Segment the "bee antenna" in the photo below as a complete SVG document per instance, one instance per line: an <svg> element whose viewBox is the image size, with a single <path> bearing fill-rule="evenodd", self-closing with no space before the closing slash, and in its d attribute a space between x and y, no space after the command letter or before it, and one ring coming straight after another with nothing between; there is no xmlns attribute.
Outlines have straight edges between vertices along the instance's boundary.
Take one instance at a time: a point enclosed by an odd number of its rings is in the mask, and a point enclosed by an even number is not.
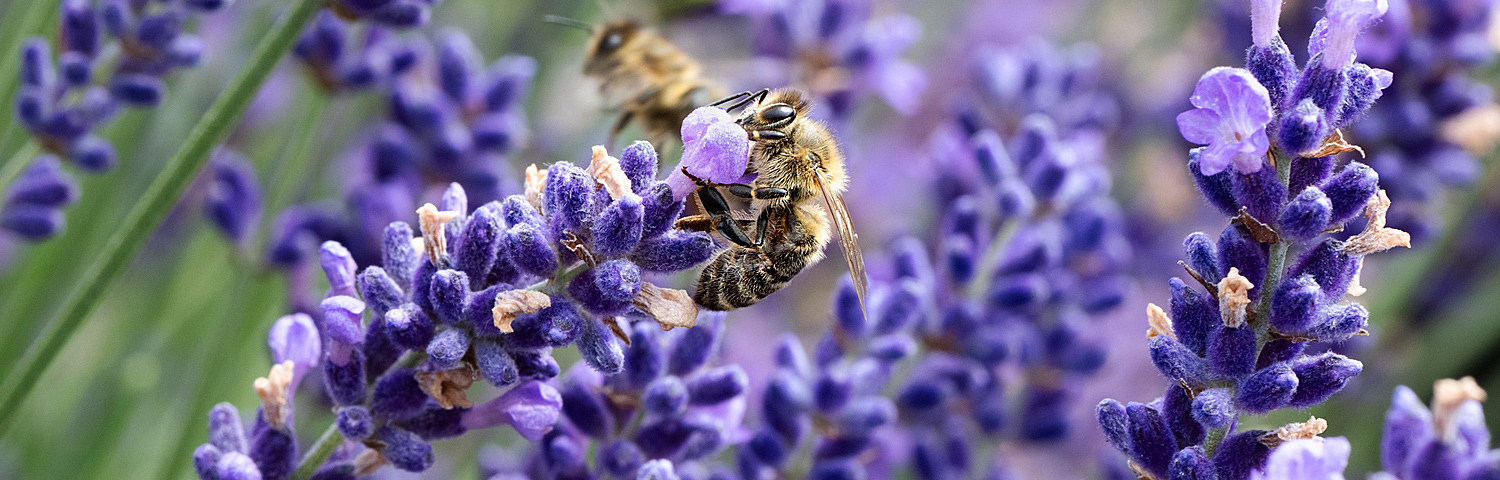
<svg viewBox="0 0 1500 480"><path fill-rule="evenodd" d="M547 15L543 17L545 22L573 28L577 28L589 32L593 32L595 28L593 25L576 19L554 15Z"/></svg>

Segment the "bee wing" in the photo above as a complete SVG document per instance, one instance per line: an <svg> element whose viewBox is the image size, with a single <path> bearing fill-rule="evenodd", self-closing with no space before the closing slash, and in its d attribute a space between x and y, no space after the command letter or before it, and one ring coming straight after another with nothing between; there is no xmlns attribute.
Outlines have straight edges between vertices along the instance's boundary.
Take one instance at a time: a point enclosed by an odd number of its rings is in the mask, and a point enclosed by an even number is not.
<svg viewBox="0 0 1500 480"><path fill-rule="evenodd" d="M827 188L821 175L816 175L818 183L818 189L833 219L840 238L841 245L862 310L864 311L867 286L867 280L864 261L858 242L857 235L846 207L840 195L832 192Z"/></svg>

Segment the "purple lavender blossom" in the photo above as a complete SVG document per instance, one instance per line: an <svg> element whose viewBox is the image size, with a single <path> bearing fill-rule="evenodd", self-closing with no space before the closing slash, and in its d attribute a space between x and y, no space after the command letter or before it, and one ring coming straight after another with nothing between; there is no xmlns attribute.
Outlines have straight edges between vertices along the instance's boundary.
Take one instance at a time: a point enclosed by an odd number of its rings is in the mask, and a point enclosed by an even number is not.
<svg viewBox="0 0 1500 480"><path fill-rule="evenodd" d="M369 25L360 37L355 35L353 24L328 11L323 11L298 41L293 52L306 66L316 84L329 93L347 92L386 86L392 77L399 75L416 64L417 54L413 47L396 39L387 28L379 25Z"/></svg>
<svg viewBox="0 0 1500 480"><path fill-rule="evenodd" d="M1246 69L1219 67L1210 70L1201 77L1190 99L1196 109L1181 113L1176 120L1185 140L1209 147L1199 156L1199 167L1203 175L1210 176L1229 169L1231 165L1240 173L1254 173L1259 171L1265 163L1264 158L1270 143L1266 130L1267 123L1271 120L1271 105L1267 90Z"/></svg>
<svg viewBox="0 0 1500 480"><path fill-rule="evenodd" d="M0 228L27 240L38 241L55 235L64 228L63 210L77 200L78 188L76 181L64 171L56 157L46 153L35 160L17 179L6 194L4 204L0 208Z"/></svg>
<svg viewBox="0 0 1500 480"><path fill-rule="evenodd" d="M1264 468L1258 470L1251 476L1252 480L1344 480L1343 472L1348 462L1350 447L1348 440L1342 437L1322 438L1313 438L1293 440L1280 445L1270 455Z"/></svg>
<svg viewBox="0 0 1500 480"><path fill-rule="evenodd" d="M682 172L686 171L701 179L718 183L734 183L744 176L749 157L751 142L744 128L735 123L735 119L719 107L702 107L695 110L684 120L681 131L681 138L684 143L684 153L678 168L670 173L667 180L674 198L680 201L696 189L696 183Z"/></svg>
<svg viewBox="0 0 1500 480"><path fill-rule="evenodd" d="M1423 405L1412 390L1404 386L1396 387L1391 407L1387 414L1381 450L1383 472L1372 478L1408 480L1422 478L1490 478L1500 473L1500 463L1496 462L1497 451L1489 448L1490 437L1480 403L1487 394L1470 378L1459 380L1439 380L1434 390L1431 409Z"/></svg>

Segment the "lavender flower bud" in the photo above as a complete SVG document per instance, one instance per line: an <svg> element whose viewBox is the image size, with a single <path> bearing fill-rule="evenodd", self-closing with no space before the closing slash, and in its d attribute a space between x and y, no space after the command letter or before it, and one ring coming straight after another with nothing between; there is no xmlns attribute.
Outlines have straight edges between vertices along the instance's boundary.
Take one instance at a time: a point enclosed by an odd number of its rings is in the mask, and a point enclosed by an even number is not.
<svg viewBox="0 0 1500 480"><path fill-rule="evenodd" d="M834 312L835 322L843 333L853 338L862 338L866 331L866 320L864 312L861 307L857 293L850 278L846 277L840 281L834 302Z"/></svg>
<svg viewBox="0 0 1500 480"><path fill-rule="evenodd" d="M624 367L624 353L618 342L606 326L597 319L585 318L580 326L581 331L576 341L580 355L587 364L598 371L607 375L611 375L621 372ZM615 321L613 316L606 321Z"/></svg>
<svg viewBox="0 0 1500 480"><path fill-rule="evenodd" d="M635 141L624 150L619 159L621 168L631 182L632 189L636 194L644 195L653 185L653 181L657 174L658 162L658 156L650 142L642 141Z"/></svg>
<svg viewBox="0 0 1500 480"><path fill-rule="evenodd" d="M544 232L530 223L521 223L513 226L508 230L503 244L506 254L520 271L530 274L543 277L550 277L559 266L558 256Z"/></svg>
<svg viewBox="0 0 1500 480"><path fill-rule="evenodd" d="M1326 300L1335 300L1342 297L1357 270L1359 261L1339 251L1339 242L1330 238L1304 252L1297 262L1288 272L1287 277L1292 278L1308 275L1312 277L1321 288Z"/></svg>
<svg viewBox="0 0 1500 480"><path fill-rule="evenodd" d="M414 416L402 420L398 426L415 434L424 440L432 440L455 437L465 434L468 429L462 424L462 420L467 410L460 408L446 409L439 406L430 406Z"/></svg>
<svg viewBox="0 0 1500 480"><path fill-rule="evenodd" d="M1239 208L1234 192L1231 180L1232 172L1222 171L1212 175L1203 175L1201 171L1200 154L1208 147L1193 148L1189 153L1188 169L1200 193L1225 216L1236 216Z"/></svg>
<svg viewBox="0 0 1500 480"><path fill-rule="evenodd" d="M219 452L225 453L234 452L244 453L250 451L238 410L230 403L221 403L214 406L209 413L209 444Z"/></svg>
<svg viewBox="0 0 1500 480"><path fill-rule="evenodd" d="M685 375L707 364L717 353L723 334L721 326L723 315L701 315L697 326L687 329L672 343L667 359L667 371L673 375Z"/></svg>
<svg viewBox="0 0 1500 480"><path fill-rule="evenodd" d="M1337 116L1332 121L1332 128L1341 128L1356 119L1372 106L1376 100L1382 96L1384 90L1393 83L1393 72L1386 70L1372 68L1362 63L1356 63L1345 69L1345 73L1348 80L1348 87L1342 103L1337 111Z"/></svg>
<svg viewBox="0 0 1500 480"><path fill-rule="evenodd" d="M1217 325L1222 325L1217 303L1207 295L1187 286L1180 278L1174 277L1168 281L1172 294L1169 306L1174 328L1177 332L1178 340L1194 354L1200 356L1207 353L1209 335Z"/></svg>
<svg viewBox="0 0 1500 480"><path fill-rule="evenodd" d="M1361 332L1368 325L1369 311L1359 304L1347 304L1329 308L1322 313L1323 317L1322 321L1309 332L1310 336L1326 342L1342 342Z"/></svg>
<svg viewBox="0 0 1500 480"><path fill-rule="evenodd" d="M455 247L454 258L454 268L467 275L469 279L482 282L488 275L495 261L501 237L504 233L497 211L493 209L482 208L475 211L466 221L460 238Z"/></svg>
<svg viewBox="0 0 1500 480"><path fill-rule="evenodd" d="M237 155L220 152L213 163L213 180L207 194L206 202L209 215L217 227L228 237L236 243L243 241L254 228L262 210L262 200L258 183L255 178L254 170L244 158ZM354 272L352 268L348 272L349 292L354 292L352 287Z"/></svg>
<svg viewBox="0 0 1500 480"><path fill-rule="evenodd" d="M1215 452L1213 459L1216 475L1219 480L1249 480L1253 472L1261 468L1265 463L1270 453L1270 449L1259 440L1268 432L1261 430L1249 430L1228 435Z"/></svg>
<svg viewBox="0 0 1500 480"><path fill-rule="evenodd" d="M1293 82L1298 78L1298 70L1292 53L1280 36L1275 34L1273 28L1272 33L1267 34L1264 42L1259 40L1247 51L1245 63L1247 69L1267 90L1272 106L1283 105L1286 97L1293 87ZM1275 3L1280 1L1262 0L1255 5Z"/></svg>
<svg viewBox="0 0 1500 480"><path fill-rule="evenodd" d="M1288 364L1281 363L1260 370L1246 377L1242 380L1236 393L1236 405L1246 413L1261 414L1287 406L1298 386L1298 378Z"/></svg>
<svg viewBox="0 0 1500 480"><path fill-rule="evenodd" d="M408 224L398 221L390 224L385 228L383 238L382 264L385 271L399 288L395 291L410 288L412 279L421 261L421 256L412 244L413 232Z"/></svg>
<svg viewBox="0 0 1500 480"><path fill-rule="evenodd" d="M1131 402L1126 408L1126 413L1129 420L1128 429L1131 447L1130 451L1131 459L1143 468L1165 478L1177 446L1173 435L1158 411L1146 405Z"/></svg>
<svg viewBox="0 0 1500 480"><path fill-rule="evenodd" d="M665 368L666 354L658 337L660 329L651 322L637 322L631 325L630 344L625 350L624 367L622 374L611 379L615 389L638 392L654 379L660 376Z"/></svg>
<svg viewBox="0 0 1500 480"><path fill-rule="evenodd" d="M609 474L619 478L627 478L635 473L645 461L644 455L636 445L626 440L615 439L604 445L599 454L598 461L602 469Z"/></svg>
<svg viewBox="0 0 1500 480"><path fill-rule="evenodd" d="M471 341L470 335L467 330L456 328L449 328L436 335L426 348L428 359L432 367L439 370L445 370L455 368L464 355L468 352Z"/></svg>
<svg viewBox="0 0 1500 480"><path fill-rule="evenodd" d="M1300 155L1316 150L1333 129L1329 126L1324 110L1315 105L1313 100L1304 98L1282 116L1278 130L1278 141L1285 152L1295 155Z"/></svg>
<svg viewBox="0 0 1500 480"><path fill-rule="evenodd" d="M1320 185L1332 172L1336 162L1333 156L1311 158L1300 158L1293 160L1291 168L1288 189L1292 191L1300 192L1311 186Z"/></svg>
<svg viewBox="0 0 1500 480"><path fill-rule="evenodd" d="M341 364L331 360L324 365L324 376L323 383L330 398L338 405L356 405L364 403L366 392L366 367L362 352L356 349L351 351L347 363Z"/></svg>
<svg viewBox="0 0 1500 480"><path fill-rule="evenodd" d="M1332 203L1323 192L1315 187L1307 187L1290 202L1280 216L1277 223L1283 236L1295 241L1305 241L1315 237L1323 232L1327 227L1332 214Z"/></svg>
<svg viewBox="0 0 1500 480"><path fill-rule="evenodd" d="M877 429L895 421L897 414L895 405L887 398L879 396L864 396L851 401L835 415L835 420L843 434L854 436L867 436L871 434Z"/></svg>
<svg viewBox="0 0 1500 480"><path fill-rule="evenodd" d="M76 141L73 145L70 160L84 170L92 172L103 172L111 170L118 161L113 146L103 139L93 135L88 135Z"/></svg>
<svg viewBox="0 0 1500 480"><path fill-rule="evenodd" d="M432 278L428 294L430 299L432 310L436 315L438 320L450 325L461 324L464 320L463 311L468 301L469 277L461 271L449 270L445 269L437 272Z"/></svg>
<svg viewBox="0 0 1500 480"><path fill-rule="evenodd" d="M1194 386L1201 386L1208 385L1213 378L1207 361L1195 354L1181 343L1164 336L1158 336L1149 340L1150 352L1153 363L1168 380L1175 381L1180 380L1185 381Z"/></svg>
<svg viewBox="0 0 1500 480"><path fill-rule="evenodd" d="M920 314L920 307L922 287L916 280L904 279L897 282L896 286L881 302L876 315L873 334L882 335L893 333L915 323L917 318Z"/></svg>
<svg viewBox="0 0 1500 480"><path fill-rule="evenodd" d="M422 472L429 468L434 461L434 457L431 445L412 432L390 426L381 428L374 437L385 445L380 452L394 466L399 469L411 472Z"/></svg>
<svg viewBox="0 0 1500 480"><path fill-rule="evenodd" d="M1212 281L1218 281L1223 270L1218 262L1218 254L1217 249L1212 239L1202 232L1194 232L1185 238L1183 245L1187 265L1207 280Z"/></svg>
<svg viewBox="0 0 1500 480"><path fill-rule="evenodd" d="M482 337L474 340L475 361L482 377L488 382L496 386L505 386L516 382L521 375L514 359L497 339Z"/></svg>
<svg viewBox="0 0 1500 480"><path fill-rule="evenodd" d="M1366 204L1378 189L1379 177L1373 169L1359 162L1351 162L1338 173L1323 183L1321 188L1332 204L1331 225L1341 224L1362 213Z"/></svg>
<svg viewBox="0 0 1500 480"><path fill-rule="evenodd" d="M1193 418L1204 427L1214 429L1230 427L1238 418L1238 412L1235 408L1231 391L1227 388L1214 388L1201 391L1192 400L1191 409Z"/></svg>
<svg viewBox="0 0 1500 480"><path fill-rule="evenodd" d="M260 480L279 477L263 475L257 463L246 455L238 452L225 452L214 467L214 473L216 480ZM285 478L284 475L278 478Z"/></svg>
<svg viewBox="0 0 1500 480"><path fill-rule="evenodd" d="M919 350L915 339L908 335L897 333L872 339L868 347L867 356L871 358L879 360L888 364L892 364L910 356ZM999 356L1003 358L1005 353L1001 352ZM994 349L985 349L989 352Z"/></svg>
<svg viewBox="0 0 1500 480"><path fill-rule="evenodd" d="M259 470L261 477L267 480L278 480L288 478L294 469L298 458L298 448L297 441L290 429L282 430L271 428L266 428L258 432L252 442L248 456L253 460L255 468ZM227 453L220 463L222 467L226 460L238 453ZM221 470L221 479L225 472Z"/></svg>
<svg viewBox="0 0 1500 480"><path fill-rule="evenodd" d="M335 423L340 433L347 439L358 441L366 439L373 433L374 427L373 418L368 409L361 406L350 406L337 409Z"/></svg>
<svg viewBox="0 0 1500 480"><path fill-rule="evenodd" d="M0 229L9 231L29 241L40 241L51 237L57 234L63 229L64 219L63 212L55 208L21 204L12 204L0 209Z"/></svg>
<svg viewBox="0 0 1500 480"><path fill-rule="evenodd" d="M1276 363L1292 360L1302 353L1305 346L1304 342L1298 342L1281 339L1272 339L1263 346L1259 357L1257 360L1256 368L1261 369Z"/></svg>
<svg viewBox="0 0 1500 480"><path fill-rule="evenodd" d="M6 196L6 203L34 205L45 207L62 207L74 203L78 194L78 185L62 168L56 157L49 155L41 155L15 180Z"/></svg>
<svg viewBox="0 0 1500 480"><path fill-rule="evenodd" d="M556 377L561 371L560 367L547 348L539 351L520 351L512 352L511 357L516 364L518 373L522 378L543 381Z"/></svg>
<svg viewBox="0 0 1500 480"><path fill-rule="evenodd" d="M1405 386L1398 386L1395 390L1390 410L1386 414L1381 449L1381 457L1383 470L1399 475L1406 474L1415 454L1420 446L1427 445L1436 435L1431 413L1411 389Z"/></svg>
<svg viewBox="0 0 1500 480"><path fill-rule="evenodd" d="M372 266L366 268L360 275L358 281L359 292L372 310L378 313L388 312L401 306L405 301L406 295L396 281L388 275L386 270L377 266Z"/></svg>
<svg viewBox="0 0 1500 480"><path fill-rule="evenodd" d="M715 405L739 396L748 389L749 378L742 369L736 365L730 365L709 370L689 379L686 383L693 405Z"/></svg>
<svg viewBox="0 0 1500 480"><path fill-rule="evenodd" d="M1105 399L1099 403L1096 409L1096 418L1105 434L1107 441L1121 453L1130 453L1129 421L1125 406L1113 399Z"/></svg>
<svg viewBox="0 0 1500 480"><path fill-rule="evenodd" d="M20 68L20 80L23 85L31 87L48 87L56 83L57 76L50 59L50 45L40 37L27 39L22 46Z"/></svg>
<svg viewBox="0 0 1500 480"><path fill-rule="evenodd" d="M784 334L775 343L774 355L776 366L789 372L793 375L804 379L812 376L813 372L812 364L806 355L795 335L789 334Z"/></svg>
<svg viewBox="0 0 1500 480"><path fill-rule="evenodd" d="M1169 468L1169 478L1173 480L1211 480L1215 478L1214 466L1201 446L1192 446L1179 451L1174 455Z"/></svg>
<svg viewBox="0 0 1500 480"><path fill-rule="evenodd" d="M1229 267L1238 268L1241 275L1254 281L1264 278L1268 269L1268 260L1266 251L1261 244L1257 242L1243 229L1234 225L1225 228L1219 239L1218 248L1220 256L1220 266L1226 270L1221 272L1221 276L1227 276ZM1252 299L1259 295L1260 285L1255 285L1249 290Z"/></svg>
<svg viewBox="0 0 1500 480"><path fill-rule="evenodd" d="M577 275L568 283L568 294L587 310L598 315L617 315L623 313L630 308L631 302L639 291L641 286L641 269L627 260L617 259L602 263Z"/></svg>
<svg viewBox="0 0 1500 480"><path fill-rule="evenodd" d="M376 382L370 404L370 411L377 416L385 418L401 418L414 413L421 409L429 397L422 389L415 377L416 371L409 368L392 369Z"/></svg>
<svg viewBox="0 0 1500 480"><path fill-rule="evenodd" d="M158 105L165 94L165 86L160 78L143 74L122 74L114 77L109 84L109 90L112 97L125 105L144 108L151 108Z"/></svg>
<svg viewBox="0 0 1500 480"><path fill-rule="evenodd" d="M193 456L194 469L201 480L220 480L216 468L223 454L220 450L211 444L201 444L195 450ZM249 464L253 469L253 461Z"/></svg>
<svg viewBox="0 0 1500 480"><path fill-rule="evenodd" d="M98 53L101 41L97 14L88 1L71 1L63 2L60 21L61 39L64 50L69 53L77 53L92 57Z"/></svg>
<svg viewBox="0 0 1500 480"><path fill-rule="evenodd" d="M1203 443L1207 430L1193 417L1193 400L1185 389L1178 385L1169 385L1166 390L1161 408L1161 414L1165 423L1174 435L1175 440L1178 445L1195 445Z"/></svg>
<svg viewBox="0 0 1500 480"><path fill-rule="evenodd" d="M1228 378L1236 378L1253 372L1257 353L1255 332L1248 324L1237 327L1223 326L1214 330L1210 338L1206 357L1212 372L1217 375Z"/></svg>
<svg viewBox="0 0 1500 480"><path fill-rule="evenodd" d="M762 400L762 410L766 424L780 435L783 441L789 444L795 444L805 429L807 420L804 415L811 404L811 395L805 382L788 371L784 370L777 372L767 387Z"/></svg>
<svg viewBox="0 0 1500 480"><path fill-rule="evenodd" d="M670 231L659 237L642 241L630 258L644 271L667 273L689 269L708 260L715 252L715 246L711 237L702 232Z"/></svg>
<svg viewBox="0 0 1500 480"><path fill-rule="evenodd" d="M1291 397L1288 406L1295 408L1306 408L1319 404L1341 389L1355 376L1362 371L1363 366L1361 362L1330 352L1326 352L1321 355L1306 357L1293 362L1291 368L1298 378L1295 394Z"/></svg>
<svg viewBox="0 0 1500 480"><path fill-rule="evenodd" d="M385 334L395 345L403 349L414 350L424 349L434 336L434 326L432 320L415 305L408 303L387 312L385 316Z"/></svg>
<svg viewBox="0 0 1500 480"><path fill-rule="evenodd" d="M1287 101L1298 105L1304 100L1308 100L1326 115L1330 112L1336 112L1343 100L1348 80L1343 66L1333 67L1328 67L1315 58L1309 67L1305 69L1290 97Z"/></svg>
<svg viewBox="0 0 1500 480"><path fill-rule="evenodd" d="M1258 220L1268 223L1274 221L1285 203L1288 195L1285 186L1278 179L1274 169L1268 168L1263 168L1253 173L1235 173L1231 175L1231 181L1234 197L1239 205L1243 205L1248 213Z"/></svg>
<svg viewBox="0 0 1500 480"><path fill-rule="evenodd" d="M682 416L687 410L689 399L689 387L676 376L664 376L653 381L647 385L642 394L641 401L646 412L659 418L673 418Z"/></svg>
<svg viewBox="0 0 1500 480"><path fill-rule="evenodd" d="M544 193L545 210L550 217L560 222L563 228L574 229L586 228L589 221L589 215L592 208L592 194L594 181L584 170L570 163L559 161L548 168Z"/></svg>
<svg viewBox="0 0 1500 480"><path fill-rule="evenodd" d="M597 218L592 229L593 247L594 254L601 256L610 257L623 255L634 249L642 237L644 212L642 198L632 193L628 193L616 201L611 203Z"/></svg>
<svg viewBox="0 0 1500 480"><path fill-rule="evenodd" d="M1322 290L1310 275L1302 275L1282 282L1273 296L1270 312L1270 323L1278 332L1295 334L1305 332L1312 326L1317 317L1323 294Z"/></svg>
<svg viewBox="0 0 1500 480"><path fill-rule="evenodd" d="M332 363L347 364L354 346L363 343L365 334L361 326L362 314L365 308L364 303L350 296L340 295L326 298L322 303L324 333L328 341L328 357Z"/></svg>
<svg viewBox="0 0 1500 480"><path fill-rule="evenodd" d="M683 207L683 202L674 198L670 187L664 182L655 182L644 188L640 194L642 198L642 229L641 238L646 239L655 238L672 229Z"/></svg>

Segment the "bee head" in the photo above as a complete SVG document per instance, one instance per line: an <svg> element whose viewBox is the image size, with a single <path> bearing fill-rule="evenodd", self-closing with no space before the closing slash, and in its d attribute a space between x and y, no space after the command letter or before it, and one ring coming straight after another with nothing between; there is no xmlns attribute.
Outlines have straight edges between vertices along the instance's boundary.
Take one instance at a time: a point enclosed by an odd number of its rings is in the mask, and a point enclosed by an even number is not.
<svg viewBox="0 0 1500 480"><path fill-rule="evenodd" d="M641 24L634 20L620 20L606 23L594 33L589 46L591 60L610 56L617 52L640 32L642 28Z"/></svg>

